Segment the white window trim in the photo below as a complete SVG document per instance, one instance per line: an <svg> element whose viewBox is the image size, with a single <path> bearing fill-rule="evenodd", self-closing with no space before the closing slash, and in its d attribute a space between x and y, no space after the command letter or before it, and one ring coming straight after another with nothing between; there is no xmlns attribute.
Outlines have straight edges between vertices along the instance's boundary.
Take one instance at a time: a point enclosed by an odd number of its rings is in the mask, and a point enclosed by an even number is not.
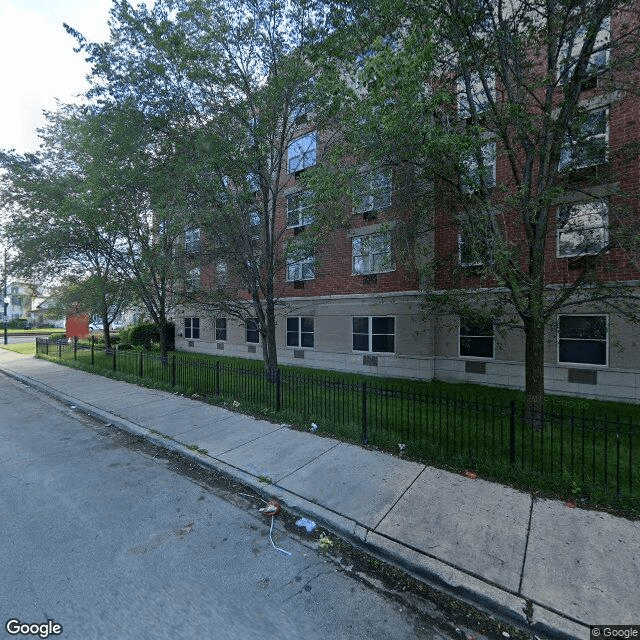
<svg viewBox="0 0 640 640"><path fill-rule="evenodd" d="M560 227L558 217L560 209L565 208L571 208L579 206L582 204L587 204L595 200L583 200L585 201L574 202L564 205L556 207L556 258L565 259L577 258L592 255L596 255L602 248L592 252L566 253L561 253L560 248L560 239L563 231ZM599 202L603 202L606 204L607 212L606 210L607 218L604 228L604 246L608 245L609 239L608 229L609 221L609 210L608 201L602 198L594 201ZM571 314L562 314L566 316Z"/></svg>
<svg viewBox="0 0 640 640"><path fill-rule="evenodd" d="M458 329L458 358L466 360L470 360L491 361L495 360L496 345L495 328L493 321L492 323L492 356L480 356L462 355L460 347L461 339L461 330L462 320L463 319L459 318ZM467 337L476 337L487 338L488 335L484 336L464 336Z"/></svg>
<svg viewBox="0 0 640 640"><path fill-rule="evenodd" d="M299 196L304 197L307 193L311 199L314 194L310 191L296 191L286 195L286 205L287 229L294 228L304 227L314 222L315 216L313 209L313 204L302 207L302 211L297 207L297 221L291 225L289 222L289 199ZM311 210L311 214L306 217L300 216L307 210Z"/></svg>
<svg viewBox="0 0 640 640"><path fill-rule="evenodd" d="M483 158L483 168L491 167L490 173L481 176L479 167L474 154L463 161L467 170L465 175L463 175L462 191L466 194L478 193L478 187L484 184L485 188L489 190L495 188L497 181L497 145L495 140L488 139L482 146L481 151ZM472 186L470 178L476 173L477 179ZM490 147L492 148L487 154L484 150ZM468 180L467 184L463 181Z"/></svg>
<svg viewBox="0 0 640 640"><path fill-rule="evenodd" d="M394 315L373 315L365 316L355 315L350 317L351 341L351 350L353 354L367 354L383 356L390 356L396 354L397 340L397 317ZM393 318L394 322L394 331L393 335L394 341L394 351L372 351L372 345L373 341L372 320L374 318ZM353 349L353 318L368 318L368 350L366 351ZM390 334L378 334L381 335L392 335Z"/></svg>
<svg viewBox="0 0 640 640"><path fill-rule="evenodd" d="M466 90L466 84L464 74L456 79L457 107L458 116L463 119L467 119L474 116L471 112L468 96ZM482 97L482 109L478 109L479 104L476 104L476 116L480 115L490 108L490 101L484 90L479 71L473 70L469 73L471 90L475 97L478 95ZM496 83L495 72L493 72L490 78L487 73L487 81L490 86L492 100L496 102ZM474 91L474 87L480 88L478 92Z"/></svg>
<svg viewBox="0 0 640 640"><path fill-rule="evenodd" d="M217 325L217 321L221 319L227 320L226 316L218 316L213 318L213 328L214 338L216 342L226 342L228 338L220 339L217 337L217 333L218 329ZM228 336L228 322L226 322L225 327L225 332Z"/></svg>
<svg viewBox="0 0 640 640"><path fill-rule="evenodd" d="M600 48L605 42L609 43L609 48L605 49L604 51L606 58L603 67L595 67L595 71L592 70L592 66L591 59L600 52L592 53L587 64L587 73L598 74L609 65L611 49L611 16L606 16L601 23L608 21L608 24L604 28L600 28L594 42L594 48ZM565 63L568 58L576 60L579 55L583 45L584 38L576 38L573 44L573 50L570 52L566 51L567 47L563 41L557 61L557 78L561 87L566 81L566 76L562 77L563 72L568 70L575 66L575 62L567 66ZM601 34L608 34L603 40ZM569 75L574 72L570 71Z"/></svg>
<svg viewBox="0 0 640 640"><path fill-rule="evenodd" d="M599 313L577 313L573 314L558 314L556 325L557 350L556 355L556 360L559 365L572 367L602 369L609 367L609 345L610 327L609 314ZM564 316L573 317L577 316L598 317L604 317L606 324L605 352L606 364L577 363L560 360L560 317ZM568 338L563 338L563 340L572 340Z"/></svg>
<svg viewBox="0 0 640 640"><path fill-rule="evenodd" d="M287 258L286 269L286 282L305 281L315 280L315 255L305 256L303 259ZM309 277L303 277L303 266L308 265L312 266L313 275ZM300 277L290 277L291 273L290 270L293 270L294 268Z"/></svg>
<svg viewBox="0 0 640 640"><path fill-rule="evenodd" d="M200 340L201 329L200 318L199 316L188 316L183 318L184 335L184 339L189 340ZM194 318L198 320L198 337L193 337L193 322ZM190 320L191 324L190 329L191 337L187 337L186 332L187 334L186 320Z"/></svg>
<svg viewBox="0 0 640 640"><path fill-rule="evenodd" d="M313 131L297 137L290 142L287 149L287 172L290 174L295 174L308 168L314 166L317 162L317 133ZM310 144L309 149L303 151L297 155L293 156L291 153L292 147L301 141L308 138L313 140L313 151ZM299 166L303 163L301 161L313 153L313 162ZM295 160L297 167L292 169L292 161Z"/></svg>
<svg viewBox="0 0 640 640"><path fill-rule="evenodd" d="M484 265L483 261L469 262L463 262L462 259L463 234L459 232L458 235L458 262L459 266L466 267L479 267Z"/></svg>
<svg viewBox="0 0 640 640"><path fill-rule="evenodd" d="M359 215L366 213L390 208L393 204L393 174L391 170L378 169L370 171L364 171L358 175L357 180L363 180L363 186L364 188L361 194L356 191L356 196L361 201L360 205L365 199L371 202L363 207L353 205L352 209L354 214ZM384 204L379 206L375 206L375 201L376 195L381 195L376 193L376 179L380 176L384 176L385 189L380 191L385 195L385 201L388 200L388 204ZM388 188L385 186L388 181Z"/></svg>
<svg viewBox="0 0 640 640"><path fill-rule="evenodd" d="M200 250L201 232L200 228L194 228L185 230L184 241L184 248L187 253L195 253Z"/></svg>
<svg viewBox="0 0 640 640"><path fill-rule="evenodd" d="M187 276L185 284L185 288L187 292L192 292L199 288L201 284L201 271L200 267L195 267L189 270Z"/></svg>
<svg viewBox="0 0 640 640"><path fill-rule="evenodd" d="M352 254L351 258L352 270L352 276L357 276L390 273L395 271L396 267L393 258L393 251L391 241L391 234L387 232L381 232L377 231L366 234L352 236ZM389 261L389 269L373 270L371 260L371 252L366 254L367 258L368 266L367 270L360 271L356 271L354 267L354 260L355 256L354 251L354 242L357 240L362 240L366 238L371 238L374 236L381 236L387 243L388 241L389 249L388 253L383 255L388 255Z"/></svg>
<svg viewBox="0 0 640 640"><path fill-rule="evenodd" d="M286 316L285 324L285 347L288 349L296 349L315 350L315 316ZM310 318L313 320L314 328L313 333L314 343L313 347L304 346L301 344L302 330L302 324L301 320L304 319ZM297 333L299 346L291 346L287 344L287 339L289 332L287 328L287 323L286 321L290 318L297 318L299 322L298 323L298 329ZM309 333L308 331L303 333Z"/></svg>
<svg viewBox="0 0 640 640"><path fill-rule="evenodd" d="M594 138L602 136L604 138L605 146L605 158L601 161L587 162L582 164L576 165L570 162L564 166L560 166L560 160L558 166L558 171L562 172L579 170L588 167L598 166L606 163L609 161L610 151L610 111L609 104L601 107L590 109L589 113L600 111L605 111L605 130L604 134L598 134L587 137L583 142L583 143ZM570 145L572 152L578 143L563 143L562 149Z"/></svg>

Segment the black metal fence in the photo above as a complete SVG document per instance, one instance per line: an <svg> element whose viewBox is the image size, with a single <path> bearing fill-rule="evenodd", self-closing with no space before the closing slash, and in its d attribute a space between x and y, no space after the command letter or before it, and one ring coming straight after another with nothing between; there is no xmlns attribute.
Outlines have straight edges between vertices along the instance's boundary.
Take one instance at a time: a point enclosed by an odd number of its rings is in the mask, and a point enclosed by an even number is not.
<svg viewBox="0 0 640 640"><path fill-rule="evenodd" d="M160 382L201 396L222 398L244 406L259 407L302 425L318 424L324 432L450 464L463 465L498 473L501 477L529 478L535 486L540 478L559 478L578 495L596 492L640 498L640 487L637 457L640 444L640 427L631 417L610 416L583 412L579 414L554 404L545 412L533 415L525 411L521 402L457 396L411 384L379 382L352 377L283 369L270 379L259 361L240 365L232 361L204 359L173 353L164 359L156 354L130 350L104 349L102 344L55 341L37 338L36 352L63 359L75 359L94 366Z"/></svg>

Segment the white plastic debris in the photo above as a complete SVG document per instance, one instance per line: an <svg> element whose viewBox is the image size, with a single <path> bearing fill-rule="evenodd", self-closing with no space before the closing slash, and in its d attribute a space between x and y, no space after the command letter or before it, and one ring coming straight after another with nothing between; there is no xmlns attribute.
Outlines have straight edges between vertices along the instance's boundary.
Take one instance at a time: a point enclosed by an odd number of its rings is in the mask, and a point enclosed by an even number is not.
<svg viewBox="0 0 640 640"><path fill-rule="evenodd" d="M304 518L300 518L297 522L296 520L296 525L300 527L304 527L306 529L307 533L311 533L316 527L317 526L315 522L311 520Z"/></svg>
<svg viewBox="0 0 640 640"><path fill-rule="evenodd" d="M311 428L309 429L313 432L316 432L318 428L318 425L315 423L311 423Z"/></svg>

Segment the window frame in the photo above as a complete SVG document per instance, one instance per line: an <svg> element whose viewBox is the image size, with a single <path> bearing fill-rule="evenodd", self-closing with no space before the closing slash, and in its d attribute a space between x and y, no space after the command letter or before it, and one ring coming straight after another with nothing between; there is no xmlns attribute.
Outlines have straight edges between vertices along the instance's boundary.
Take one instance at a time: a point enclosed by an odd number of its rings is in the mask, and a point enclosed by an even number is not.
<svg viewBox="0 0 640 640"><path fill-rule="evenodd" d="M387 315L385 316L351 316L351 323L352 347L352 353L363 354L388 355L395 355L396 351L397 319L395 315ZM367 320L367 336L368 346L367 350L360 349L356 349L354 345L354 336L357 335L361 336L366 335L362 332L355 332L354 320ZM377 351L373 350L374 336L393 336L393 349L389 351ZM377 319L393 320L393 333L373 333L373 321Z"/></svg>
<svg viewBox="0 0 640 640"><path fill-rule="evenodd" d="M256 318L248 318L245 322L245 343L254 345L260 343L260 332L259 323ZM257 340L249 340L249 332L255 332L257 335Z"/></svg>
<svg viewBox="0 0 640 640"><path fill-rule="evenodd" d="M223 316L214 318L214 337L217 342L222 342L227 341L227 318ZM218 326L220 321L224 321L224 326L220 327ZM219 337L221 334L218 332L223 332L224 337Z"/></svg>
<svg viewBox="0 0 640 640"><path fill-rule="evenodd" d="M287 316L285 323L285 344L287 348L302 349L315 349L315 316ZM312 331L303 331L303 320L310 320L312 325ZM311 345L303 345L302 340L303 334L311 335ZM297 320L297 329L289 329L289 320ZM290 344L289 339L289 335L295 335L296 339L296 344Z"/></svg>
<svg viewBox="0 0 640 640"><path fill-rule="evenodd" d="M201 284L201 269L198 265L189 270L185 279L185 290L188 292L192 292L199 288Z"/></svg>
<svg viewBox="0 0 640 640"><path fill-rule="evenodd" d="M290 142L287 149L287 170L289 174L296 174L317 164L317 131L312 131L297 137ZM302 146L303 140L309 140L309 145L305 150Z"/></svg>
<svg viewBox="0 0 640 640"><path fill-rule="evenodd" d="M186 229L184 233L184 249L186 253L192 254L200 252L201 234L201 230L198 226L198 228Z"/></svg>
<svg viewBox="0 0 640 640"><path fill-rule="evenodd" d="M556 209L556 258L578 258L583 256L596 255L607 246L609 239L608 227L609 225L609 207L607 199L601 198L602 199L587 200L571 203L561 206ZM560 218L562 211L573 209L582 206L596 205L601 203L604 207L603 221L602 226L582 227L585 231L602 229L603 240L601 245L596 250L590 251L583 251L571 253L566 253L561 251L561 235L570 233L570 230L564 230L563 227L568 223L572 216L569 217L561 228ZM578 218L589 214L578 214Z"/></svg>
<svg viewBox="0 0 640 640"><path fill-rule="evenodd" d="M584 138L580 143L566 139L563 143L561 149L561 155L558 164L558 172L574 171L590 167L604 164L609 161L610 133L610 109L608 105L607 106L590 109L587 114L594 114L600 112L604 112L604 121L605 123L604 132L590 135ZM592 158L586 158L581 164L574 164L575 149L579 146L587 144L591 141L601 137L603 138L604 146L604 157ZM566 151L568 159L562 159ZM588 126L586 121L583 126Z"/></svg>
<svg viewBox="0 0 640 640"><path fill-rule="evenodd" d="M305 190L303 191L296 191L287 195L286 198L286 204L287 228L295 228L304 227L315 222L315 214L313 210L313 199L314 193L310 190ZM297 198L302 202L304 202L305 198L309 198L309 204L296 206L290 209L290 202ZM295 211L297 215L295 223L291 221L291 211ZM305 212L311 208L311 213L305 216Z"/></svg>
<svg viewBox="0 0 640 640"><path fill-rule="evenodd" d="M294 254L286 257L285 280L287 282L306 281L315 280L315 255L306 255L301 258ZM310 267L311 275L304 276L304 271L305 267Z"/></svg>
<svg viewBox="0 0 640 640"><path fill-rule="evenodd" d="M356 276L389 273L396 270L395 264L392 257L393 255L391 236L390 232L381 232L378 231L367 234L357 235L352 236L352 257L351 261L352 267L352 275ZM384 252L380 251L372 252L372 250L356 252L356 243L373 242L379 238L386 248ZM374 262L378 256L385 257L388 259L388 268L375 269ZM357 270L355 264L356 258L364 260L366 258L367 265L365 269L361 270ZM362 249L366 248L363 243Z"/></svg>
<svg viewBox="0 0 640 640"><path fill-rule="evenodd" d="M483 144L481 148L484 169L490 168L490 172L486 172L480 176L480 168L474 154L463 160L467 170L463 178L462 191L467 194L478 194L480 185L489 190L495 188L497 181L497 145L495 140L488 139ZM471 179L473 176L473 184ZM488 152L485 151L490 148Z"/></svg>
<svg viewBox="0 0 640 640"><path fill-rule="evenodd" d="M487 333L483 334L479 333L475 334L470 333L466 333L463 335L462 331L465 324L468 326L473 326L473 321L466 321L460 316L458 327L458 357L461 358L477 360L495 360L495 325L493 321L491 321L491 334ZM483 355L478 355L462 354L462 338L479 339L483 339L485 340L490 337L491 339L491 356ZM481 323L476 323L477 328Z"/></svg>
<svg viewBox="0 0 640 640"><path fill-rule="evenodd" d="M184 322L184 338L190 340L200 340L200 318L198 317L189 316L183 318Z"/></svg>
<svg viewBox="0 0 640 640"><path fill-rule="evenodd" d="M481 260L473 262L463 262L463 246L465 243L464 236L466 235L459 231L458 236L458 262L459 266L466 268L478 267L482 267L485 263Z"/></svg>
<svg viewBox="0 0 640 640"><path fill-rule="evenodd" d="M390 208L393 203L393 172L389 169L374 169L376 170L364 171L356 176L356 182L354 192L355 197L359 201L358 205L355 200L351 207L354 214L359 215L384 209ZM370 204L361 205L365 200L370 202ZM381 184L383 188L378 188Z"/></svg>
<svg viewBox="0 0 640 640"><path fill-rule="evenodd" d="M476 113L472 114L466 87L465 75L461 75L456 78L456 92L457 112L459 117L464 120L480 115L490 108L491 102L485 92L480 72L476 70L468 72L471 90ZM496 102L496 76L494 71L487 78L493 101ZM477 101L479 95L483 100ZM475 88L479 88L479 92L475 92Z"/></svg>
<svg viewBox="0 0 640 640"><path fill-rule="evenodd" d="M594 48L602 47L606 42L610 46L602 51L591 52L586 70L587 75L597 75L607 68L610 60L611 44L611 15L604 17L601 22L594 43ZM571 51L568 51L568 44L565 40L561 44L557 62L558 85L565 85L568 75L573 72L570 70L574 67L579 56L584 42L584 37L587 26L581 24L575 32ZM606 54L604 63L600 65L594 62L594 58L602 53ZM582 34L578 33L582 30Z"/></svg>
<svg viewBox="0 0 640 640"><path fill-rule="evenodd" d="M557 319L557 365L576 367L603 368L609 366L609 350L610 320L608 314L598 313L581 313L577 314L558 314ZM561 337L561 318L565 317L573 318L578 317L591 317L604 318L605 322L605 340L596 338L571 338ZM604 343L604 349L605 363L576 362L567 360L561 360L561 341L568 341L597 342Z"/></svg>

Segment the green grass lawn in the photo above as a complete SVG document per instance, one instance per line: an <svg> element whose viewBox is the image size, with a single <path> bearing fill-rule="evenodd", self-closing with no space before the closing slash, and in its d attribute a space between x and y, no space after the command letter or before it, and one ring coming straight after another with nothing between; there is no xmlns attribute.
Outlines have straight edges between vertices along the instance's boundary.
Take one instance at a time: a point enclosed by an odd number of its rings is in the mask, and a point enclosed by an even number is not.
<svg viewBox="0 0 640 640"><path fill-rule="evenodd" d="M363 442L405 457L454 470L472 469L487 477L517 486L622 509L640 510L640 469L637 461L640 450L640 406L553 395L546 399L545 427L536 430L520 411L523 392L477 385L367 377L359 375L282 366L279 386L267 380L262 361L176 352L164 363L158 354L129 351L116 352L115 373L113 354L96 347L93 353L93 368L130 381L142 379L148 384L190 395L195 394L244 412L285 422L308 430L313 422L318 425L318 433L356 442ZM91 369L91 350L77 350L74 365ZM63 344L60 355L63 363L74 361L73 348ZM511 431L511 401L519 409ZM51 344L49 356L58 359L57 347Z"/></svg>
<svg viewBox="0 0 640 640"><path fill-rule="evenodd" d="M27 355L35 355L36 349L35 340L34 342L24 343L9 344L5 345L0 343L0 348L15 352L20 353Z"/></svg>

